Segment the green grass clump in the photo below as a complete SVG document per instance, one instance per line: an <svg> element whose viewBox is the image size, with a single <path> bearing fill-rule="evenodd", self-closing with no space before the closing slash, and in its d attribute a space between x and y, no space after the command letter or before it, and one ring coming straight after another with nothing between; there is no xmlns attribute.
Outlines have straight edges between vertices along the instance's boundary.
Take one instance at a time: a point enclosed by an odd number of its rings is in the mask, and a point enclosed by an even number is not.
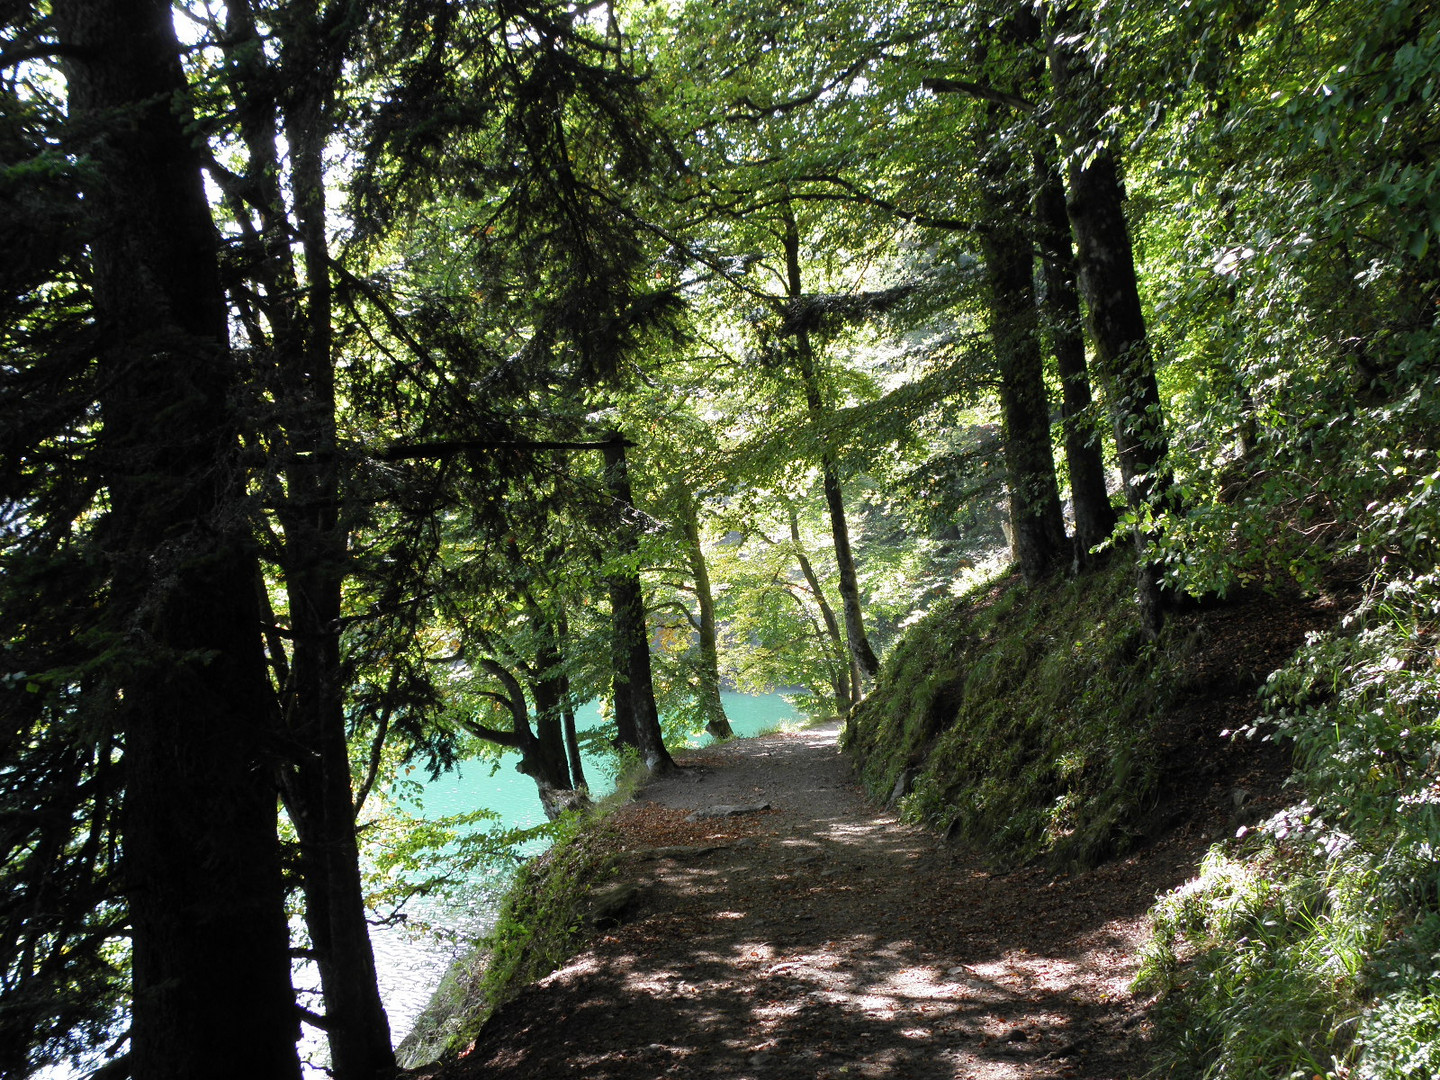
<svg viewBox="0 0 1440 1080"><path fill-rule="evenodd" d="M1287 738L1295 747L1298 768L1294 779L1307 800L1273 817L1248 837L1213 847L1198 878L1161 899L1151 914L1155 929L1136 988L1159 995L1156 1011L1162 1072L1169 1076L1358 1080L1416 1080L1440 1076L1440 771L1440 663L1433 632L1440 601L1435 574L1379 588L1337 633L1315 635L1269 682L1263 694L1268 712L1249 734Z"/></svg>
<svg viewBox="0 0 1440 1080"><path fill-rule="evenodd" d="M1348 1057L1365 994L1368 957L1382 942L1384 917L1361 892L1341 887L1341 880L1326 880L1298 843L1261 832L1263 843L1238 847L1232 855L1217 846L1205 860L1200 877L1163 898L1151 912L1154 929L1135 988L1142 993L1164 992L1156 1015L1162 1034L1162 1074L1179 1077L1332 1077Z"/></svg>
<svg viewBox="0 0 1440 1080"><path fill-rule="evenodd" d="M1030 589L1012 575L981 584L969 594L939 607L913 626L888 656L878 684L847 725L845 744L859 759L864 782L876 798L887 798L907 771L913 780L900 808L906 818L946 830L1007 863L1044 857L1061 864L1091 865L1127 847L1144 834L1162 766L1162 752L1153 735L1171 693L1170 669L1164 651L1145 646L1135 615L1132 569L1119 560L1108 570Z"/></svg>

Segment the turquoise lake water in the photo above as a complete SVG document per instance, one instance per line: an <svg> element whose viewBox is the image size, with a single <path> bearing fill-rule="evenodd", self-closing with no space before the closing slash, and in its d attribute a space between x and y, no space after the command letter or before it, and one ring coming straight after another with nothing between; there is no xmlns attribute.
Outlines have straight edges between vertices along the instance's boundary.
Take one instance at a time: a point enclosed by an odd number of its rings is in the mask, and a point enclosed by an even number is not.
<svg viewBox="0 0 1440 1080"><path fill-rule="evenodd" d="M456 942L439 941L398 928L376 927L372 932L381 989L397 1044L408 1031L447 968L471 939L484 933L491 924L503 876L497 873L492 880L477 880L458 903L419 908L416 915L457 932ZM494 828L526 828L546 821L533 780L513 769L514 755L494 770L489 761L468 763L424 786L421 802L426 817L448 816L483 808L497 813ZM780 694L749 695L727 692L723 694L725 709L737 736L746 738L798 718L797 713ZM592 796L599 798L613 790L614 779L599 760L584 762ZM577 714L578 727L589 728L600 724L598 708L591 704ZM695 745L710 741L702 736Z"/></svg>
<svg viewBox="0 0 1440 1080"><path fill-rule="evenodd" d="M493 881L476 881L460 903L421 908L417 915L456 932L454 941L444 941L395 927L371 927L381 991L390 1021L393 1039L397 1044L407 1033L453 960L468 949L469 942L489 928L503 882L498 874ZM513 770L514 757L492 772L491 762L470 762L424 786L423 807L427 816L446 816L484 808L497 813L496 828L524 828L545 821L533 780ZM748 737L799 718L780 694L748 695L727 692L722 695L728 717L738 737ZM300 1046L302 1057L309 1060L305 1073L307 1080L323 1080L324 1043L317 1030L305 1027ZM598 798L613 790L614 777L607 774L601 761L584 761L592 792ZM76 1080L91 1071L85 1062L41 1070L36 1080ZM592 704L577 714L577 725L585 729L600 724L598 708ZM297 968L297 986L314 983L314 975ZM711 741L703 736L694 745ZM307 1003L319 1006L313 996Z"/></svg>

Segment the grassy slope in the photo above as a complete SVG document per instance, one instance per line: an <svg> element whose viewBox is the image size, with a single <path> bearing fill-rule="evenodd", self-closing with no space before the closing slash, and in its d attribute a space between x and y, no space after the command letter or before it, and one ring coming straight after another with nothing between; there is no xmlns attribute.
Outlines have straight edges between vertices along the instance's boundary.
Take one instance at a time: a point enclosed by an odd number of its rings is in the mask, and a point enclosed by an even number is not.
<svg viewBox="0 0 1440 1080"><path fill-rule="evenodd" d="M583 946L600 895L615 881L619 841L605 814L623 802L611 797L594 814L574 816L567 831L548 852L524 864L506 894L493 931L450 968L398 1052L403 1067L413 1067L460 1053L472 1042L492 1012L526 986L552 972Z"/></svg>
<svg viewBox="0 0 1440 1080"><path fill-rule="evenodd" d="M1144 646L1134 624L1128 568L1028 589L1012 575L931 612L891 651L876 689L850 721L846 738L876 799L896 798L905 816L949 832L1003 864L1039 860L1067 866L1092 865L1232 796L1249 797L1237 781L1263 774L1277 781L1289 770L1273 739L1296 751L1291 785L1270 791L1263 811L1231 818L1194 881L1160 900L1152 914L1157 929L1142 972L1141 989L1156 995L1158 1070L1169 1076L1378 1080L1440 1076L1440 741L1440 651L1435 645L1440 572L1389 581L1340 619L1359 598L1352 581L1338 599L1256 596L1171 618L1157 647ZM1265 737L1220 739L1227 728Z"/></svg>
<svg viewBox="0 0 1440 1080"><path fill-rule="evenodd" d="M1038 858L1089 866L1130 846L1156 828L1157 787L1165 769L1160 731L1169 704L1186 688L1183 671L1174 658L1189 646L1171 634L1158 650L1145 645L1134 616L1131 572L1125 565L1031 589L1011 574L930 612L889 654L878 685L847 726L846 747L857 755L867 787L877 799L889 799L901 781L904 816L933 825L1007 863Z"/></svg>

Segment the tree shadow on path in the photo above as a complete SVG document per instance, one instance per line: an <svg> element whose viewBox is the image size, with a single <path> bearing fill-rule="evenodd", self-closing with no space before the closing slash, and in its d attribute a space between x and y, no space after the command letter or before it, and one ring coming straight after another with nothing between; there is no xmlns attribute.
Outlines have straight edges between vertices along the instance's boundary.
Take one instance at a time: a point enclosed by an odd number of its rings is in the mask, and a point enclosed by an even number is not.
<svg viewBox="0 0 1440 1080"><path fill-rule="evenodd" d="M1144 916L1156 893L1185 880L1209 837L1182 833L1131 858L1069 880L1035 870L995 875L930 834L901 824L863 799L831 727L732 743L700 752L679 775L650 785L617 817L626 838L625 871L641 888L620 921L571 962L497 1011L467 1056L433 1074L446 1080L581 1076L595 1080L635 1080L674 1076L752 1080L804 1078L1121 1078L1144 1071L1144 1013L1126 990L1145 931ZM686 821L695 809L765 805L740 816Z"/></svg>

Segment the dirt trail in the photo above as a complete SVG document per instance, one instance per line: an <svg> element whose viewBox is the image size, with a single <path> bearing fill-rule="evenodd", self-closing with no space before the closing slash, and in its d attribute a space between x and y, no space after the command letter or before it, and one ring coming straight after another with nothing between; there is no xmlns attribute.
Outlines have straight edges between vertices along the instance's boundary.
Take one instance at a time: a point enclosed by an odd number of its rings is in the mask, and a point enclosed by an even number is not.
<svg viewBox="0 0 1440 1080"><path fill-rule="evenodd" d="M592 947L496 1013L476 1047L438 1075L446 1080L581 1076L591 1080L650 1080L667 1076L747 1080L860 1077L901 1079L1130 1078L1144 1071L1144 1015L1127 991L1153 895L1185 879L1207 837L1196 827L1135 856L1070 880L1033 870L997 876L932 835L903 825L865 801L831 727L730 743L695 754L681 775L648 785L618 817L627 840L627 871L640 887ZM771 809L686 822L690 810L764 803Z"/></svg>

